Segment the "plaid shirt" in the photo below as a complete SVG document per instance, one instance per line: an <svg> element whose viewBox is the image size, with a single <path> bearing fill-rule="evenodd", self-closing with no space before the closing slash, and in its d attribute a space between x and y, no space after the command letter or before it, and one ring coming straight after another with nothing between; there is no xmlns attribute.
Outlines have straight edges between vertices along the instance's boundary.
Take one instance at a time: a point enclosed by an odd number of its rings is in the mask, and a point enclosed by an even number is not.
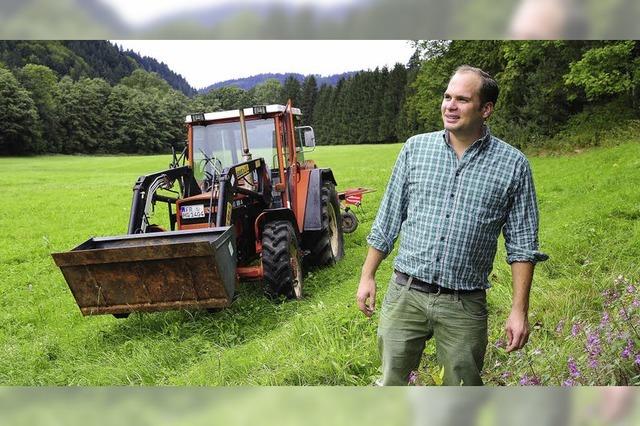
<svg viewBox="0 0 640 426"><path fill-rule="evenodd" d="M391 252L398 234L402 234L399 250L393 266L398 270L424 281L455 289L473 289L490 287L488 279L495 257L500 230L504 233L508 263L523 261L534 263L548 259L547 255L538 251L538 213L534 186L528 161L521 152L491 135L487 127L484 136L472 144L459 160L449 143L446 131L416 135L405 143L399 155L367 241L373 247L386 254Z"/></svg>

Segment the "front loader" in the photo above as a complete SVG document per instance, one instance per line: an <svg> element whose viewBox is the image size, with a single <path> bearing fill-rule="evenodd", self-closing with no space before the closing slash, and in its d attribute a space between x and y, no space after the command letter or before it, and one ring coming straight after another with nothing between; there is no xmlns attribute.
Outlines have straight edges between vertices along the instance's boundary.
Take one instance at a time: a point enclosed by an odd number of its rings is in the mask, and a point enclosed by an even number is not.
<svg viewBox="0 0 640 426"><path fill-rule="evenodd" d="M186 116L187 144L181 155L175 155L169 169L139 177L135 183L127 236L92 238L68 252L52 254L84 315L111 314L120 317L136 311L156 311L176 309L210 309L227 307L233 299L238 280L262 281L266 294L273 298L302 298L304 269L331 265L343 257L342 219L335 179L330 169L317 167L314 161L304 159L305 148L314 148L315 142L313 128L295 125L302 113L288 103L193 115ZM168 225L153 223L153 211L157 203L167 204Z"/></svg>

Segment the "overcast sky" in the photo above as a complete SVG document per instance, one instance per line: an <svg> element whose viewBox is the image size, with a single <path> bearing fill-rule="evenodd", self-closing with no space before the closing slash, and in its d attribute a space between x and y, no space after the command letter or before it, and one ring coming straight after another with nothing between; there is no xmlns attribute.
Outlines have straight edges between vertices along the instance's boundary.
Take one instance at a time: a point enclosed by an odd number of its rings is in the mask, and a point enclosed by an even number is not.
<svg viewBox="0 0 640 426"><path fill-rule="evenodd" d="M156 40L111 40L126 48L165 63L175 72L182 75L194 87L199 89L224 80L246 77L261 73L292 73L328 75L350 71L356 71L385 66L392 67L398 62L406 64L414 51L408 41L342 40L337 41L293 40L272 41L268 40L216 40L178 41Z"/></svg>
<svg viewBox="0 0 640 426"><path fill-rule="evenodd" d="M294 6L312 6L316 8L326 7L336 5L345 5L354 3L358 0L323 0L321 3L316 0L192 0L181 2L174 0L98 0L102 3L111 7L121 19L131 25L142 25L153 21L157 19L177 14L178 13L203 9L204 7L231 4L282 4L289 7Z"/></svg>

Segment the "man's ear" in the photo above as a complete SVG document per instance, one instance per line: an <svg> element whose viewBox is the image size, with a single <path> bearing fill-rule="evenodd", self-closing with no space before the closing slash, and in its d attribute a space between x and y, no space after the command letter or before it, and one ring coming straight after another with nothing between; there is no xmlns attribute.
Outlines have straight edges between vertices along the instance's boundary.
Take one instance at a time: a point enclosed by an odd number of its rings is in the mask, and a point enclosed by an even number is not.
<svg viewBox="0 0 640 426"><path fill-rule="evenodd" d="M484 104L482 108L482 115L485 120L489 118L492 114L494 110L494 105L492 102L488 102Z"/></svg>

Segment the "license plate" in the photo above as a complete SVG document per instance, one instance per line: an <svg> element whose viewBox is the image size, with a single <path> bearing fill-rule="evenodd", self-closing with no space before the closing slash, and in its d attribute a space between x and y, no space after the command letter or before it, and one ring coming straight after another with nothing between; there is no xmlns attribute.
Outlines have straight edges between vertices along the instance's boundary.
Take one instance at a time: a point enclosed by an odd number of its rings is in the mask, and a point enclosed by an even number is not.
<svg viewBox="0 0 640 426"><path fill-rule="evenodd" d="M204 205L187 205L185 206L181 206L181 217L184 219L202 218L205 217Z"/></svg>

